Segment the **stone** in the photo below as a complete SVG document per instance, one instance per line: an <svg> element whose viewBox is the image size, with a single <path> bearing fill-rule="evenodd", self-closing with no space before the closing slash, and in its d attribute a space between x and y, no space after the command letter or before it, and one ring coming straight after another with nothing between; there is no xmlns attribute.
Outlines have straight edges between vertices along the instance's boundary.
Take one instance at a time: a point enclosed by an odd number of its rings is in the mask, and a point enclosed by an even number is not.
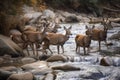
<svg viewBox="0 0 120 80"><path fill-rule="evenodd" d="M51 73L50 73L46 75L44 79L45 80L55 80L54 77L55 76Z"/></svg>
<svg viewBox="0 0 120 80"><path fill-rule="evenodd" d="M34 69L29 72L33 73L35 75L44 75L52 72L53 70L49 68L45 68L47 69Z"/></svg>
<svg viewBox="0 0 120 80"><path fill-rule="evenodd" d="M79 22L79 19L75 16L68 16L67 18L66 16L65 22L70 23Z"/></svg>
<svg viewBox="0 0 120 80"><path fill-rule="evenodd" d="M21 62L24 64L32 63L36 61L34 58L26 57L25 57L21 59Z"/></svg>
<svg viewBox="0 0 120 80"><path fill-rule="evenodd" d="M52 19L52 21L55 17L55 13L51 10L47 9L43 11L42 16L43 18L43 16L48 19Z"/></svg>
<svg viewBox="0 0 120 80"><path fill-rule="evenodd" d="M66 65L68 64L61 66L55 66L51 68L54 70L60 70L67 71L71 71L80 70L80 68L72 66L73 65Z"/></svg>
<svg viewBox="0 0 120 80"><path fill-rule="evenodd" d="M10 75L10 77L6 80L33 80L34 77L32 73L28 72L24 72L26 73L22 73L14 74Z"/></svg>
<svg viewBox="0 0 120 80"><path fill-rule="evenodd" d="M108 57L103 57L100 61L100 65L105 66L109 66L113 65L113 61L112 58Z"/></svg>
<svg viewBox="0 0 120 80"><path fill-rule="evenodd" d="M66 62L65 61L67 60L65 56L61 55L54 55L50 57L45 61L49 62L60 61Z"/></svg>
<svg viewBox="0 0 120 80"><path fill-rule="evenodd" d="M0 69L7 71L17 71L18 69L14 66L9 66L7 67L0 67Z"/></svg>
<svg viewBox="0 0 120 80"><path fill-rule="evenodd" d="M0 70L0 80L7 80L8 77L14 73L8 71L2 70Z"/></svg>
<svg viewBox="0 0 120 80"><path fill-rule="evenodd" d="M23 65L21 68L24 70L28 70L39 69L43 69L48 68L48 63L45 61L39 61L32 63Z"/></svg>
<svg viewBox="0 0 120 80"><path fill-rule="evenodd" d="M13 57L24 56L22 49L9 38L5 36L1 35L0 36L0 56L2 56L6 54L11 55Z"/></svg>

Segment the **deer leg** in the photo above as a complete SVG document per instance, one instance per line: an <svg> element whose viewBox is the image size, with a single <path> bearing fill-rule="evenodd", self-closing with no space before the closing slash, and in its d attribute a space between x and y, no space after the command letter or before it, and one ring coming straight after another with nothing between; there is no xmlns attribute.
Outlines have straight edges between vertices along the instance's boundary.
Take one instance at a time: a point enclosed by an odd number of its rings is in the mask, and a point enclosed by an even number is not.
<svg viewBox="0 0 120 80"><path fill-rule="evenodd" d="M34 44L31 45L33 51L33 55L35 55Z"/></svg>
<svg viewBox="0 0 120 80"><path fill-rule="evenodd" d="M30 55L28 48L28 45L26 49L27 51L29 57Z"/></svg>
<svg viewBox="0 0 120 80"><path fill-rule="evenodd" d="M101 41L99 41L99 52L101 49Z"/></svg>
<svg viewBox="0 0 120 80"><path fill-rule="evenodd" d="M51 53L52 54L54 53L52 51L49 47L48 49Z"/></svg>
<svg viewBox="0 0 120 80"><path fill-rule="evenodd" d="M62 53L64 53L64 49L63 45L61 45L62 51Z"/></svg>
<svg viewBox="0 0 120 80"><path fill-rule="evenodd" d="M57 50L59 55L59 45L57 45Z"/></svg>
<svg viewBox="0 0 120 80"><path fill-rule="evenodd" d="M78 52L80 53L80 45L78 48Z"/></svg>
<svg viewBox="0 0 120 80"><path fill-rule="evenodd" d="M35 44L35 50L38 57L38 48L37 50L38 46L37 48L38 44Z"/></svg>
<svg viewBox="0 0 120 80"><path fill-rule="evenodd" d="M87 52L88 55L90 51L90 47L86 48L88 49Z"/></svg>
<svg viewBox="0 0 120 80"><path fill-rule="evenodd" d="M106 40L104 41L107 47L108 50L107 40L106 42Z"/></svg>
<svg viewBox="0 0 120 80"><path fill-rule="evenodd" d="M78 47L76 44L76 46L76 54L78 51L77 52Z"/></svg>
<svg viewBox="0 0 120 80"><path fill-rule="evenodd" d="M83 47L83 48L84 52L84 56L86 53L85 47Z"/></svg>

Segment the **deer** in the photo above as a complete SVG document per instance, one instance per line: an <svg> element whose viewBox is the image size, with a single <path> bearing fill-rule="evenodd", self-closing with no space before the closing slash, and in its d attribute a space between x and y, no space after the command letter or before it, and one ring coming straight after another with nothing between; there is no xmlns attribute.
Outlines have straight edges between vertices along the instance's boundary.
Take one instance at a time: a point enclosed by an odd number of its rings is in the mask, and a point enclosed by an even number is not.
<svg viewBox="0 0 120 80"><path fill-rule="evenodd" d="M46 36L46 32L48 24L44 24L44 28L42 32L38 31L34 32L35 31L24 31L22 35L22 38L26 44L27 45L23 45L26 46L30 45L31 49L32 48L34 56L35 54L39 55L38 54L37 48L40 46L38 45L43 43L42 42L45 36ZM29 50L28 52L28 48L27 46L28 55L30 55Z"/></svg>
<svg viewBox="0 0 120 80"><path fill-rule="evenodd" d="M106 37L107 39L107 33L108 27L108 23L105 23L108 21L103 19L104 20L100 23L104 26L104 29L103 30L97 29L96 30L94 24L92 28L90 28L86 27L87 31L86 30L86 35L91 35L91 39L95 41L98 41L99 45L99 52L101 49L101 41L102 41L106 42L104 43L107 44ZM108 46L107 45L107 47L108 47Z"/></svg>
<svg viewBox="0 0 120 80"><path fill-rule="evenodd" d="M83 47L84 53L84 55L88 54L90 50L91 39L91 35L89 35L77 34L75 38L76 48L76 53L80 53L80 47ZM86 54L86 48L88 48L88 52Z"/></svg>
<svg viewBox="0 0 120 80"><path fill-rule="evenodd" d="M64 52L64 45L67 40L69 40L69 36L72 35L70 29L71 31L72 26L71 26L68 28L67 29L64 25L64 29L66 32L67 33L63 34L58 33L60 34L56 33L47 33L46 37L47 41L43 41L45 42L44 47L44 49L49 49L51 53L53 53L51 49L48 47L51 45L56 45L57 46L57 50L58 54L60 53L60 49L59 49L61 45L62 51L63 54ZM47 42L48 41L50 42Z"/></svg>

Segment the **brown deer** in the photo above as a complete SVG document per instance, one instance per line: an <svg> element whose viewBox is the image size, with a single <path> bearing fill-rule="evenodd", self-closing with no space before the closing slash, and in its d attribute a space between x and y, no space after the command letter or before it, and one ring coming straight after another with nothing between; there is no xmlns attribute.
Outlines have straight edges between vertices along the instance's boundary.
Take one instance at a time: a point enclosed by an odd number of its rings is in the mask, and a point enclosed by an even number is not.
<svg viewBox="0 0 120 80"><path fill-rule="evenodd" d="M22 38L26 44L27 45L23 45L26 46L30 45L31 49L32 48L34 56L36 52L37 56L38 54L37 47L39 47L39 44L42 44L42 42L46 35L46 31L48 24L45 24L44 30L42 32L36 31L37 32L31 31L24 31L22 35ZM28 53L28 55L30 55L29 52ZM28 50L28 46L27 49Z"/></svg>
<svg viewBox="0 0 120 80"><path fill-rule="evenodd" d="M88 52L89 54L89 49L91 42L91 35L86 35L78 34L78 36L77 34L75 38L76 46L76 53L78 53L79 52L80 54L80 47L83 47L84 52L84 56L86 53L86 49L84 48L88 48Z"/></svg>
<svg viewBox="0 0 120 80"><path fill-rule="evenodd" d="M73 27L71 26L68 28L64 27L64 28L66 32L66 34L65 35L61 34L53 33L48 33L46 37L49 42L47 42L47 45L45 41L44 49L46 45L47 47L45 48L50 50L50 51L51 53L51 49L49 47L49 45L57 45L57 50L59 55L59 48L61 45L62 51L63 54L64 52L64 47L63 47L65 43L69 38L70 34L71 36L71 31L69 30Z"/></svg>
<svg viewBox="0 0 120 80"><path fill-rule="evenodd" d="M97 29L96 30L94 25L92 28L85 27L87 28L86 34L89 35L91 35L91 39L97 41L98 41L99 45L99 52L101 49L101 41L103 41L107 44L106 40L107 36L108 24L107 25L106 21L102 21L104 22L101 22L104 27L104 29L103 30Z"/></svg>

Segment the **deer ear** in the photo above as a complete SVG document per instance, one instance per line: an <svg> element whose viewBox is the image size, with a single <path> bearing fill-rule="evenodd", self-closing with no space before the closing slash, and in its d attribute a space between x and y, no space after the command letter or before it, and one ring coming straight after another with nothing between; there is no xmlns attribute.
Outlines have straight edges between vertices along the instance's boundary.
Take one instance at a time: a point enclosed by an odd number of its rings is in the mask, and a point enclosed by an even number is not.
<svg viewBox="0 0 120 80"><path fill-rule="evenodd" d="M71 26L68 28L71 29L73 27Z"/></svg>

